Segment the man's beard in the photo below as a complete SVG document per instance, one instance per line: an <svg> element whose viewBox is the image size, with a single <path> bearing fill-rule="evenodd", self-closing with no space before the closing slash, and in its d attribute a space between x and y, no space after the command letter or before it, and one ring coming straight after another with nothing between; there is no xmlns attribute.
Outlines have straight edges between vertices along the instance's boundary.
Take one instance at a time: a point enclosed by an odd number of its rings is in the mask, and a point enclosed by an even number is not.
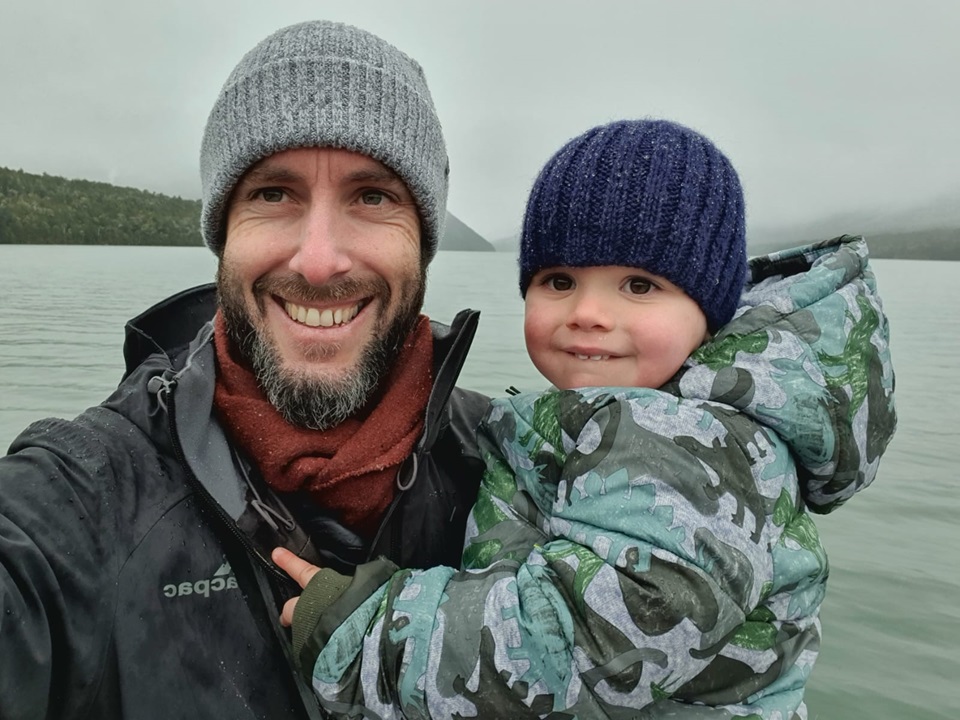
<svg viewBox="0 0 960 720"><path fill-rule="evenodd" d="M407 338L417 322L425 296L426 266L423 262L416 282L402 287L400 300L392 320L384 316L382 310L371 337L354 367L345 369L341 377L316 377L284 367L280 352L261 324L255 323L247 309L241 284L221 259L217 274L217 292L228 338L251 367L260 387L269 401L288 423L310 429L325 430L336 426L365 409L376 396L381 385L390 372ZM320 287L311 286L298 276L272 280L258 279L253 286L253 293L261 318L265 317L265 303L271 294L303 302L334 301L347 297L372 296L378 299L381 308L389 308L392 294L385 280L379 277L372 281L343 280ZM322 345L305 351L306 360L318 360L335 355L339 347Z"/></svg>

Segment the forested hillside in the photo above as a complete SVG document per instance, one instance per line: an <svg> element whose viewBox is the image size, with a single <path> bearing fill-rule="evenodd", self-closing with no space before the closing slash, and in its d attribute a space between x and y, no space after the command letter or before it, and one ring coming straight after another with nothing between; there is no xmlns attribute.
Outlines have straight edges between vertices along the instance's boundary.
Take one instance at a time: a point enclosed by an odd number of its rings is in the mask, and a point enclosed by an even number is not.
<svg viewBox="0 0 960 720"><path fill-rule="evenodd" d="M200 202L103 183L33 174L0 167L0 243L151 245L201 245L199 229Z"/></svg>
<svg viewBox="0 0 960 720"><path fill-rule="evenodd" d="M103 183L34 174L0 167L0 244L202 245L199 227L201 202ZM449 212L446 230L439 249L447 250L490 251L494 249L487 241Z"/></svg>

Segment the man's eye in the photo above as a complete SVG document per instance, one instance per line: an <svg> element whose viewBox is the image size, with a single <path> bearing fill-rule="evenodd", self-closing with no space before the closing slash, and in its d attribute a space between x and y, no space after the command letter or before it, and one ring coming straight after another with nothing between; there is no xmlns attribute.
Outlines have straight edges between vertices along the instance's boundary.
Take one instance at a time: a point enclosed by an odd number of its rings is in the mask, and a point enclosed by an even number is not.
<svg viewBox="0 0 960 720"><path fill-rule="evenodd" d="M270 203L278 203L282 201L285 194L283 190L276 188L264 188L256 191L255 195L264 201Z"/></svg>
<svg viewBox="0 0 960 720"><path fill-rule="evenodd" d="M361 201L366 205L376 206L382 204L386 199L386 195L384 192L376 190L370 190L362 192L361 196Z"/></svg>
<svg viewBox="0 0 960 720"><path fill-rule="evenodd" d="M554 291L563 292L572 289L574 284L571 277L564 275L551 275L544 279L543 284Z"/></svg>
<svg viewBox="0 0 960 720"><path fill-rule="evenodd" d="M633 277L628 279L625 284L625 288L630 294L641 295L649 293L655 286L647 279L639 277Z"/></svg>

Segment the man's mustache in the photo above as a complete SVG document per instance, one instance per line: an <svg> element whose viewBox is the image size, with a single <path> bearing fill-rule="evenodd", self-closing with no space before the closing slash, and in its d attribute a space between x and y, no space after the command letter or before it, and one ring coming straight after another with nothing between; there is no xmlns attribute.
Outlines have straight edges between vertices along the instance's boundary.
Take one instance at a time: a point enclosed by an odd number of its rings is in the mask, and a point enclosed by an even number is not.
<svg viewBox="0 0 960 720"><path fill-rule="evenodd" d="M313 285L297 274L279 277L273 276L261 277L253 283L254 296L260 298L267 294L272 294L293 302L316 303L339 301L347 298L354 299L375 296L389 298L390 294L389 286L383 278L378 277L366 279L345 278L318 285Z"/></svg>

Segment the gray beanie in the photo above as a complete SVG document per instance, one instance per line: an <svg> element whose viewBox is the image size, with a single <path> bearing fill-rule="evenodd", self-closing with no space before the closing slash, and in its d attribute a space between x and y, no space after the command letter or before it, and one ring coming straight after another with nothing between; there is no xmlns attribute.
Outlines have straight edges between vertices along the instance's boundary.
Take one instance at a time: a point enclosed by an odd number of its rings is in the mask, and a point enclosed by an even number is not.
<svg viewBox="0 0 960 720"><path fill-rule="evenodd" d="M303 147L330 147L356 151L383 163L405 181L418 207L421 221L421 242L427 262L435 255L445 220L449 167L442 131L420 64L378 37L349 25L313 20L281 29L261 42L243 57L224 85L208 119L201 148L201 175L203 198L201 229L205 243L219 255L225 244L225 218L229 196L241 176L256 162L280 151Z"/></svg>

